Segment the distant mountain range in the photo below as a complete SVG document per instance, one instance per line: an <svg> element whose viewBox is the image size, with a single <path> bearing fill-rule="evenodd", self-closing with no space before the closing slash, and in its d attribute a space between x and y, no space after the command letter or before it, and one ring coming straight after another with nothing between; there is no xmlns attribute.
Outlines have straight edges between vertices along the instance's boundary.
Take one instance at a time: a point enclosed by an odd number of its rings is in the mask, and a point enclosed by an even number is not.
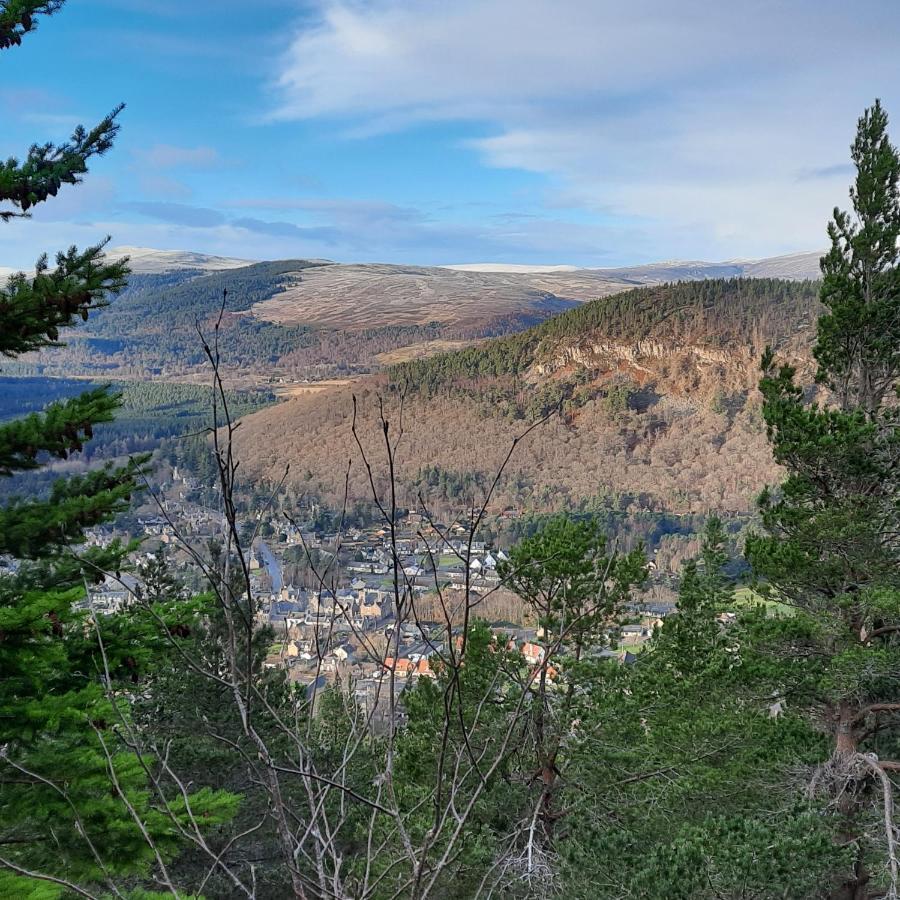
<svg viewBox="0 0 900 900"><path fill-rule="evenodd" d="M66 338L70 347L37 357L37 374L191 377L204 363L194 324L199 321L210 328L227 288L227 342L232 370L253 380L275 377L291 381L352 375L377 370L387 361L421 356L486 337L516 332L585 302L639 287L714 279L776 277L796 282L817 277L819 254L812 252L759 260L663 262L639 266L603 269L482 264L436 267L384 264L347 264L318 259L257 262L192 252L118 246L108 252L113 259L128 256L133 273L126 291Z"/></svg>
<svg viewBox="0 0 900 900"><path fill-rule="evenodd" d="M739 259L716 263L703 261L667 261L628 267L580 267L568 265L532 265L497 263L469 263L434 267L443 270L480 273L526 275L565 274L579 273L601 279L633 281L690 280L706 277L775 277L797 280L818 278L821 251L810 251L755 260ZM215 271L251 265L259 260L216 256L193 251L167 250L141 247L122 246L109 249L108 255L115 259L129 256L133 272L141 274L154 274L189 269L204 271ZM314 262L343 265L320 259ZM365 264L356 264L353 268L370 268Z"/></svg>
<svg viewBox="0 0 900 900"><path fill-rule="evenodd" d="M398 326L423 326L430 323L476 330L503 319L524 317L530 322L582 302L638 286L731 277L775 277L793 280L817 279L819 253L809 252L758 260L736 260L719 263L696 261L659 262L640 266L612 268L578 268L566 266L523 266L487 263L434 267L387 264L349 264L318 260L298 261L295 272L283 261L260 263L179 251L159 251L146 248L114 248L112 256L129 255L134 273L153 274L172 272L214 273L241 268L243 284L255 266L268 277L273 265L278 265L282 277L264 299L256 292L243 312L260 320L287 327L308 326L353 330Z"/></svg>
<svg viewBox="0 0 900 900"><path fill-rule="evenodd" d="M129 258L131 270L137 274L158 274L182 270L192 270L208 272L237 268L252 264L253 260L229 258L189 251L163 250L141 247L121 246L109 249L107 255L113 259Z"/></svg>
<svg viewBox="0 0 900 900"><path fill-rule="evenodd" d="M538 274L577 273L594 276L601 279L648 282L693 280L715 277L776 277L791 280L817 279L820 275L819 262L822 252L812 251L754 260L739 259L716 263L701 261L672 261L646 264L630 267L596 268L559 265L539 266L496 263L483 263L452 265L443 267L451 270L486 273L500 273L534 275Z"/></svg>

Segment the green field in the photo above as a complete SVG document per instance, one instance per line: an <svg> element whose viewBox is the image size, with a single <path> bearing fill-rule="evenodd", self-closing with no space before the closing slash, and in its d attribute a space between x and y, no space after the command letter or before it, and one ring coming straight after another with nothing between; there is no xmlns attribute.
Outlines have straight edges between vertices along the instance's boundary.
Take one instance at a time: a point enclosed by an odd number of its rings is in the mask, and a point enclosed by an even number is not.
<svg viewBox="0 0 900 900"><path fill-rule="evenodd" d="M761 605L765 606L770 614L776 614L788 616L794 615L795 611L790 605L766 598L751 588L747 587L742 587L735 590L733 596L736 607L747 607Z"/></svg>

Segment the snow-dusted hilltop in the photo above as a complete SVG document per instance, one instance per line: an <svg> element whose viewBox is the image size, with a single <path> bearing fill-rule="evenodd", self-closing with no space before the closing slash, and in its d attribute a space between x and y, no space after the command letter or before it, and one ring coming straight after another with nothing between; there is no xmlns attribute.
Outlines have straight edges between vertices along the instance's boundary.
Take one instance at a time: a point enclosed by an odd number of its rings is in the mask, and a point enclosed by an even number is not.
<svg viewBox="0 0 900 900"><path fill-rule="evenodd" d="M781 278L791 280L818 279L821 275L819 261L824 252L816 251L792 254L753 261L743 261L743 275L750 277L764 277Z"/></svg>
<svg viewBox="0 0 900 900"><path fill-rule="evenodd" d="M107 254L113 260L127 256L130 260L130 267L133 272L139 274L157 274L186 269L208 271L216 271L239 268L252 264L252 260L223 257L188 251L170 250L161 250L150 248L122 246L108 249Z"/></svg>
<svg viewBox="0 0 900 900"><path fill-rule="evenodd" d="M721 262L693 261L667 261L624 267L590 268L562 265L523 265L499 263L471 263L441 267L457 271L485 273L528 274L577 273L587 276L614 278L650 283L662 280L680 281L716 277L773 277L794 280L816 279L820 276L819 261L822 252L812 251L761 259L738 259Z"/></svg>
<svg viewBox="0 0 900 900"><path fill-rule="evenodd" d="M343 264L333 269L335 273L345 269L376 274L393 270L468 273L474 276L508 276L534 282L530 286L556 293L556 286L562 295L583 299L610 292L597 287L611 285L623 288L632 285L723 277L772 277L793 280L818 279L820 251L812 251L762 259L738 259L721 262L693 261L672 261L620 267L580 267L569 265L530 265L503 263L471 263L433 267L382 265ZM120 246L106 250L111 260L129 256L131 271L136 274L158 274L183 270L210 272L229 270L252 265L256 260L225 257L190 251ZM0 277L13 273L13 269L0 265ZM574 281L581 290L575 289Z"/></svg>

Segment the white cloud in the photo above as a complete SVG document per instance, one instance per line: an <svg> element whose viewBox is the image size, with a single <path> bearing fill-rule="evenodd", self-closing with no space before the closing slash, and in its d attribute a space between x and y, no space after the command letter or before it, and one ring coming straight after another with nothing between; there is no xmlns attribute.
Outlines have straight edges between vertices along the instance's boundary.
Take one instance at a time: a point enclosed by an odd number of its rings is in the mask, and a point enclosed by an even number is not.
<svg viewBox="0 0 900 900"><path fill-rule="evenodd" d="M135 155L142 164L150 168L159 170L180 168L203 169L214 168L221 165L222 161L218 152L215 148L207 146L185 147L163 143L158 143L144 150L135 150Z"/></svg>
<svg viewBox="0 0 900 900"><path fill-rule="evenodd" d="M0 266L31 268L40 248L52 253L73 243L81 247L112 234L113 244L196 251L243 258L271 259L326 257L342 261L444 263L450 260L490 259L526 263L541 258L577 265L618 262L601 251L624 232L637 243L641 238L626 229L572 222L563 217L532 218L513 215L491 217L486 223L450 224L433 219L418 210L376 203L334 200L314 212L309 222L301 223L248 216L225 220L218 211L172 203L124 203L117 206L122 213L141 212L149 220L138 222L98 215L93 221L15 220L4 227L4 246Z"/></svg>
<svg viewBox="0 0 900 900"><path fill-rule="evenodd" d="M153 173L140 173L138 177L138 183L142 192L155 198L162 198L181 201L190 199L193 192L190 186L182 181L163 174Z"/></svg>
<svg viewBox="0 0 900 900"><path fill-rule="evenodd" d="M846 161L856 117L878 95L900 117L900 6L877 0L862 0L851 6L837 0L746 0L742 3L711 3L706 0L634 0L628 4L606 0L377 0L367 2L322 2L317 21L299 30L280 66L278 118L334 117L359 134L431 121L466 120L485 124L494 134L469 142L488 165L526 169L548 176L550 206L565 203L628 222L630 238L617 241L620 254L736 256L758 255L821 245L825 220L834 204L844 200L847 175L839 166Z"/></svg>

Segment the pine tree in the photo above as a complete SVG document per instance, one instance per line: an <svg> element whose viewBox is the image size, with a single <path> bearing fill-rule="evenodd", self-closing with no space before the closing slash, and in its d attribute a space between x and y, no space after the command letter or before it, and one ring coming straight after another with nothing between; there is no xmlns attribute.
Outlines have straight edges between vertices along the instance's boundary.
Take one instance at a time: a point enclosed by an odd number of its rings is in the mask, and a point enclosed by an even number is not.
<svg viewBox="0 0 900 900"><path fill-rule="evenodd" d="M744 897L774 900L817 896L818 882L841 855L832 845L828 825L785 780L798 765L815 759L822 741L795 711L772 715L771 682L783 674L783 665L764 654L770 629L786 627L761 609L735 608L733 583L723 572L729 557L727 536L718 518L709 518L700 557L685 564L680 583L677 614L669 615L631 665L617 665L581 686L575 715L578 725L572 744L569 838L564 844L567 897L640 897L649 900L723 900ZM597 878L609 887L598 893Z"/></svg>
<svg viewBox="0 0 900 900"><path fill-rule="evenodd" d="M857 178L850 192L855 216L836 208L828 230L832 246L821 262L823 281L821 299L830 312L819 320L815 355L819 365L818 380L835 390L844 410L859 409L869 414L875 413L896 383L900 367L900 255L900 159L887 134L887 115L878 101L861 117L851 156L857 168Z"/></svg>
<svg viewBox="0 0 900 900"><path fill-rule="evenodd" d="M832 246L822 262L823 280L821 298L828 311L819 321L814 351L824 395L811 401L789 366L778 367L768 350L763 359L764 416L775 457L789 473L778 489L764 491L759 504L766 533L749 539L746 555L774 598L791 605L807 632L801 644L786 636L779 651L817 662L801 681L780 685L789 703L800 709L828 736L832 755L815 771L810 789L836 818L840 843L854 853L852 872L835 872L830 896L850 900L872 895L897 897L898 863L892 814L894 789L891 780L900 770L900 542L900 419L896 402L900 364L900 276L897 241L900 231L900 156L887 137L887 116L878 102L860 118L852 155L858 172L851 194L855 215L836 210L829 228Z"/></svg>
<svg viewBox="0 0 900 900"><path fill-rule="evenodd" d="M142 587L138 589L142 600L149 603L155 603L179 600L185 597L186 589L174 571L168 556L161 552L156 552L137 565L137 574L142 583Z"/></svg>
<svg viewBox="0 0 900 900"><path fill-rule="evenodd" d="M608 551L606 537L596 519L574 520L562 514L550 518L537 533L511 548L508 562L500 562L497 573L525 604L541 631L542 655L536 666L530 728L532 739L522 749L529 767L539 775L533 779L539 797L535 822L541 829L540 849L551 858L555 847L557 821L565 815L559 796L566 781L568 740L577 718L576 695L596 674L596 655L608 645L608 634L624 621L632 589L645 578L645 562L642 547L627 555Z"/></svg>
<svg viewBox="0 0 900 900"><path fill-rule="evenodd" d="M177 832L173 818L184 814L184 802L176 800L167 813L151 804L145 760L127 751L116 733L128 701L122 685L133 685L157 648L146 625L126 620L95 621L83 611L87 586L120 568L130 547L117 541L106 547L83 547L85 531L128 507L143 460L139 459L56 481L48 497L16 500L0 510L0 552L19 560L14 574L0 577L0 896L54 897L83 885L101 884L110 890L119 876L141 872L175 850ZM41 256L32 275L14 274L0 290L0 354L9 358L58 343L61 330L85 318L126 284L127 263L106 260L102 243L79 252L75 247L57 256L55 269ZM5 221L28 215L32 207L56 195L62 185L78 185L91 160L109 150L117 133L120 105L94 129L77 128L68 143L33 145L23 161L10 159L0 165L0 217ZM119 401L108 389L97 389L49 406L45 411L0 426L0 477L40 468L48 457L63 459L80 450L98 425L111 420ZM35 16L57 13L63 2L12 2L0 2L0 48L14 48L35 26ZM213 820L228 802L211 795L195 805Z"/></svg>

